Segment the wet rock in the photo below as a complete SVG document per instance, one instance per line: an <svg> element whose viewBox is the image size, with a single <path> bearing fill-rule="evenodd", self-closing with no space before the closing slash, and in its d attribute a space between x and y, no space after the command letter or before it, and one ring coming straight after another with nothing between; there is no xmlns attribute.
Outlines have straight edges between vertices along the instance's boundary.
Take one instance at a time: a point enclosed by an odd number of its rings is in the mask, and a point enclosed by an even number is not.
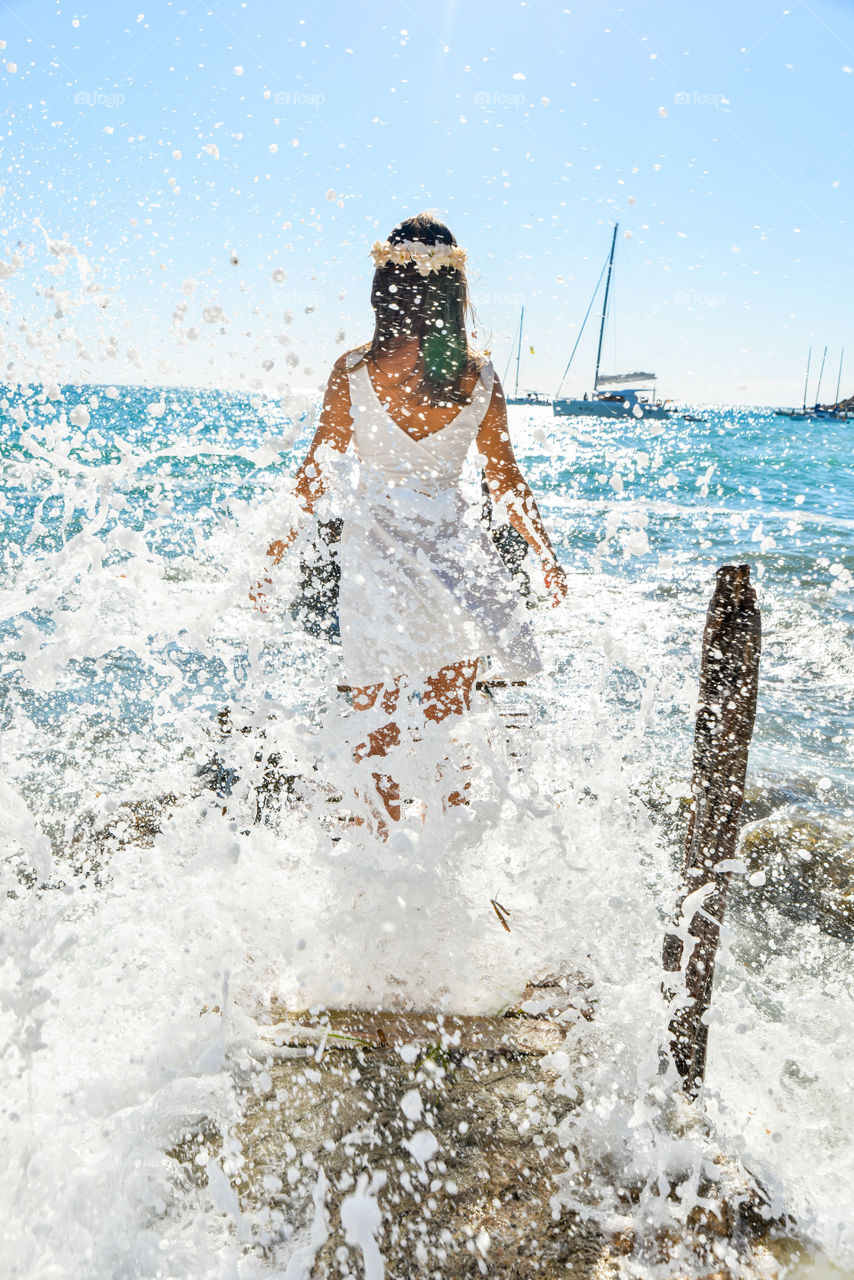
<svg viewBox="0 0 854 1280"><path fill-rule="evenodd" d="M264 1037L271 1050L244 1078L242 1119L232 1135L242 1155L232 1181L252 1232L252 1249L271 1260L282 1261L281 1248L310 1241L307 1275L317 1280L375 1275L366 1260L373 1249L388 1278L498 1276L511 1280L573 1275L601 1278L635 1274L638 1268L668 1264L668 1276L758 1275L768 1262L766 1244L784 1231L744 1176L727 1169L711 1171L699 1189L700 1203L675 1226L650 1228L630 1214L643 1188L620 1187L625 1213L607 1230L588 1213L567 1209L557 1193L568 1172L565 1133L588 1102L551 1055L572 1025L584 1026L568 995L575 982L563 988L530 988L509 1016L477 1019L340 1010L297 1019L274 1009ZM679 1188L673 1187L674 1223L680 1214ZM605 1171L581 1170L578 1177L606 1176Z"/></svg>
<svg viewBox="0 0 854 1280"><path fill-rule="evenodd" d="M22 887L28 889L60 889L72 879L79 885L89 882L95 887L101 887L109 875L109 863L117 851L127 846L146 848L153 845L155 837L163 831L179 801L179 797L170 792L156 796L120 802L107 814L87 810L76 816L70 838L66 838L65 827L59 824L45 824L45 833L49 836L54 864L54 873L49 883L43 883L23 856L16 875Z"/></svg>
<svg viewBox="0 0 854 1280"><path fill-rule="evenodd" d="M243 782L243 788L249 798L249 806L254 824L268 822L275 825L282 806L296 803L305 798L306 784L296 771L293 760L286 760L280 751L270 748L264 728L247 722L235 724L233 709L225 707L215 717L217 745L208 758L196 768L195 775L201 788L212 792L223 803L230 801L238 783Z"/></svg>

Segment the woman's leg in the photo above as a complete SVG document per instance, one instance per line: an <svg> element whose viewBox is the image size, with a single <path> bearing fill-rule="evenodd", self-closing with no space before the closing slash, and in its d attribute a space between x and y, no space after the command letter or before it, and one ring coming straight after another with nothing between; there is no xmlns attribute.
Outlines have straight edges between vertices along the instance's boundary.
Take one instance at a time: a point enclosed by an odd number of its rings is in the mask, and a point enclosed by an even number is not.
<svg viewBox="0 0 854 1280"><path fill-rule="evenodd" d="M461 662L444 667L426 682L426 691L422 698L422 703L425 719L440 723L451 715L461 715L470 710L471 696L477 673L477 659L467 662ZM471 786L467 781L462 787L453 791L447 798L447 803L454 807L469 803L465 793Z"/></svg>
<svg viewBox="0 0 854 1280"><path fill-rule="evenodd" d="M440 723L451 715L461 715L470 710L471 697L477 674L477 660L448 665L427 680L421 702L425 720ZM378 703L387 716L395 715L400 695L400 680L396 679L392 685L381 684L351 689L352 703L355 710L373 710ZM366 735L366 740L355 748L355 760L385 757L389 750L400 744L400 732L396 723L391 721ZM389 817L394 821L400 820L400 787L390 775L374 771L373 776L377 792ZM465 793L471 785L467 782L447 796L447 803L454 806L467 804Z"/></svg>
<svg viewBox="0 0 854 1280"><path fill-rule="evenodd" d="M351 689L353 707L357 710L372 710L379 700L382 711L391 716L396 710L400 692L399 679L391 686L380 684ZM355 747L355 759L359 761L368 758L385 756L390 749L399 745L400 737L398 726L392 721L367 734L366 740ZM389 817L394 821L400 821L400 791L398 783L386 774L374 771L373 776L377 792Z"/></svg>

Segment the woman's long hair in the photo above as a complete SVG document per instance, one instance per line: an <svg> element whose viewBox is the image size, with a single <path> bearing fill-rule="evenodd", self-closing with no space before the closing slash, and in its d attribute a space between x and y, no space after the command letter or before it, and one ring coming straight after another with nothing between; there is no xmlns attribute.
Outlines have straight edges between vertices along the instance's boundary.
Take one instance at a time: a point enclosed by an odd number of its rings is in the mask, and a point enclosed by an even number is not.
<svg viewBox="0 0 854 1280"><path fill-rule="evenodd" d="M418 338L421 379L417 391L432 405L466 402L470 398L460 389L463 377L481 366L482 360L468 344L467 323L471 309L464 269L448 266L422 276L413 262L402 264L389 263L378 267L373 278L371 302L375 312L375 331L366 351L367 358L375 358L391 351L413 338ZM456 240L449 228L431 213L423 212L398 224L387 238L392 246L407 241L430 245L456 245Z"/></svg>

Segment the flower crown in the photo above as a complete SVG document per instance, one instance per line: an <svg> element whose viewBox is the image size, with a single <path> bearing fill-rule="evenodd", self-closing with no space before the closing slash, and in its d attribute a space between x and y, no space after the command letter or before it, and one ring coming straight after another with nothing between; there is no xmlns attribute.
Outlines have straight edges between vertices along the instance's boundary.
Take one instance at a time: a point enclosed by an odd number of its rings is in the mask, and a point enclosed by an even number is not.
<svg viewBox="0 0 854 1280"><path fill-rule="evenodd" d="M390 263L401 267L412 262L421 276L425 276L446 267L464 270L467 252L459 246L443 244L428 245L417 241L403 241L393 245L388 240L375 242L370 252L376 269Z"/></svg>

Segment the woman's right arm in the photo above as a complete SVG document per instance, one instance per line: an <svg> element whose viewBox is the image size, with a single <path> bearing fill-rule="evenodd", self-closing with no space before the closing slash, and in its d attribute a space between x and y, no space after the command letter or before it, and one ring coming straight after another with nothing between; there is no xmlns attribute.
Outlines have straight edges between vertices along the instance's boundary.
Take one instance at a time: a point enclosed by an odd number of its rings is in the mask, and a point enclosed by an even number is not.
<svg viewBox="0 0 854 1280"><path fill-rule="evenodd" d="M296 474L293 493L304 512L311 514L324 489L322 470L316 456L321 446L328 446L341 453L346 452L352 436L352 421L346 354L336 361L329 378L316 431L306 456ZM266 552L277 564L296 535L298 530L292 528L283 538L274 540Z"/></svg>
<svg viewBox="0 0 854 1280"><path fill-rule="evenodd" d="M293 493L303 510L310 514L324 491L322 470L316 456L321 446L328 446L341 453L346 452L352 437L352 420L346 354L335 362L328 382L316 431L306 456L296 475ZM268 547L266 553L274 564L278 564L297 535L298 530L292 527L284 536L273 540ZM272 579L266 575L249 590L249 598L255 608L265 612L266 587L272 586Z"/></svg>

